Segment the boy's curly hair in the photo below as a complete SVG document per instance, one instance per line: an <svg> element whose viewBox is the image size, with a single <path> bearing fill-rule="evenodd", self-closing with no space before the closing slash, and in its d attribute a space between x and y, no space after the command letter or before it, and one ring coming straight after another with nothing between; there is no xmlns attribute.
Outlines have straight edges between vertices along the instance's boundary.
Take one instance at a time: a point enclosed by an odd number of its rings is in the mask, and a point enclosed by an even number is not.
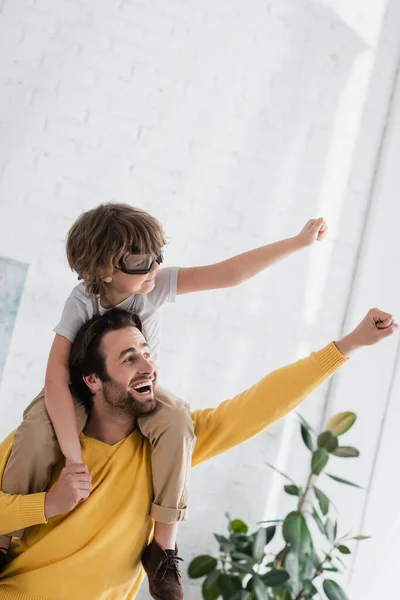
<svg viewBox="0 0 400 600"><path fill-rule="evenodd" d="M105 288L104 279L112 274L122 258L133 251L142 254L150 254L157 257L166 243L165 235L160 222L145 211L122 203L106 203L84 213L77 219L68 232L66 245L67 257L70 268L78 274L79 279L83 280L87 291L89 295L104 294Z"/></svg>

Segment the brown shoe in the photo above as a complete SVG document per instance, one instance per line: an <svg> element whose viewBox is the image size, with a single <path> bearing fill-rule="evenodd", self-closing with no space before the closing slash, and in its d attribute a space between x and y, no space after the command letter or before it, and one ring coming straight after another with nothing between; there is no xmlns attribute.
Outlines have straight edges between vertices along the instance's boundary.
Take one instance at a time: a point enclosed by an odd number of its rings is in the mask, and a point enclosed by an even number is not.
<svg viewBox="0 0 400 600"><path fill-rule="evenodd" d="M8 549L0 547L0 573L4 570L7 565L9 561Z"/></svg>
<svg viewBox="0 0 400 600"><path fill-rule="evenodd" d="M144 550L142 557L142 564L148 576L150 596L156 600L183 600L183 589L181 583L181 578L178 561L183 561L177 554L178 549L176 545L175 550L165 550L153 539L149 546Z"/></svg>

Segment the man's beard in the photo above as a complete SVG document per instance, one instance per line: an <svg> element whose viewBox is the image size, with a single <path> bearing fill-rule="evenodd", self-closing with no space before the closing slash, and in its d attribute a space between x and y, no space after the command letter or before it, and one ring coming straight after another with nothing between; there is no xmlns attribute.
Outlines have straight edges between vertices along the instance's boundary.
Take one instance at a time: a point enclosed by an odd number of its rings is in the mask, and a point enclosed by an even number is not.
<svg viewBox="0 0 400 600"><path fill-rule="evenodd" d="M157 401L155 398L142 401L136 399L125 386L112 380L103 381L103 398L111 413L115 415L119 415L135 417L154 411L157 405ZM154 379L153 388L155 381Z"/></svg>

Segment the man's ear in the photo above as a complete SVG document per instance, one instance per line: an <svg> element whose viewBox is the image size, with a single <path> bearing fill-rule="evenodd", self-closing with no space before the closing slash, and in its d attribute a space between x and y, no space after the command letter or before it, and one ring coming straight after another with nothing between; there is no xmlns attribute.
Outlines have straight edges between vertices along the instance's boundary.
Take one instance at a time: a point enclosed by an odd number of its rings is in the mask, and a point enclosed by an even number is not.
<svg viewBox="0 0 400 600"><path fill-rule="evenodd" d="M112 279L112 275L105 277L103 280L104 283L111 283L113 278Z"/></svg>
<svg viewBox="0 0 400 600"><path fill-rule="evenodd" d="M98 376L94 374L91 374L87 376L83 376L83 380L92 393L96 393L102 389L102 383Z"/></svg>

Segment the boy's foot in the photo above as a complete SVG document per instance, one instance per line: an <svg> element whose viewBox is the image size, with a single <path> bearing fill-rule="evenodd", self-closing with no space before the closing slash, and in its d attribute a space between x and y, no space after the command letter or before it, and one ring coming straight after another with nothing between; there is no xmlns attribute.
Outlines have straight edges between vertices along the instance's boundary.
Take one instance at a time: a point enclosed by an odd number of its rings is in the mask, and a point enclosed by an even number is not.
<svg viewBox="0 0 400 600"><path fill-rule="evenodd" d="M0 547L0 573L2 572L8 562L8 549Z"/></svg>
<svg viewBox="0 0 400 600"><path fill-rule="evenodd" d="M150 595L156 600L183 600L183 588L181 584L181 578L178 561L183 561L177 554L178 549L176 545L175 550L165 550L153 539L149 546L144 550L142 557L142 564L148 576Z"/></svg>

